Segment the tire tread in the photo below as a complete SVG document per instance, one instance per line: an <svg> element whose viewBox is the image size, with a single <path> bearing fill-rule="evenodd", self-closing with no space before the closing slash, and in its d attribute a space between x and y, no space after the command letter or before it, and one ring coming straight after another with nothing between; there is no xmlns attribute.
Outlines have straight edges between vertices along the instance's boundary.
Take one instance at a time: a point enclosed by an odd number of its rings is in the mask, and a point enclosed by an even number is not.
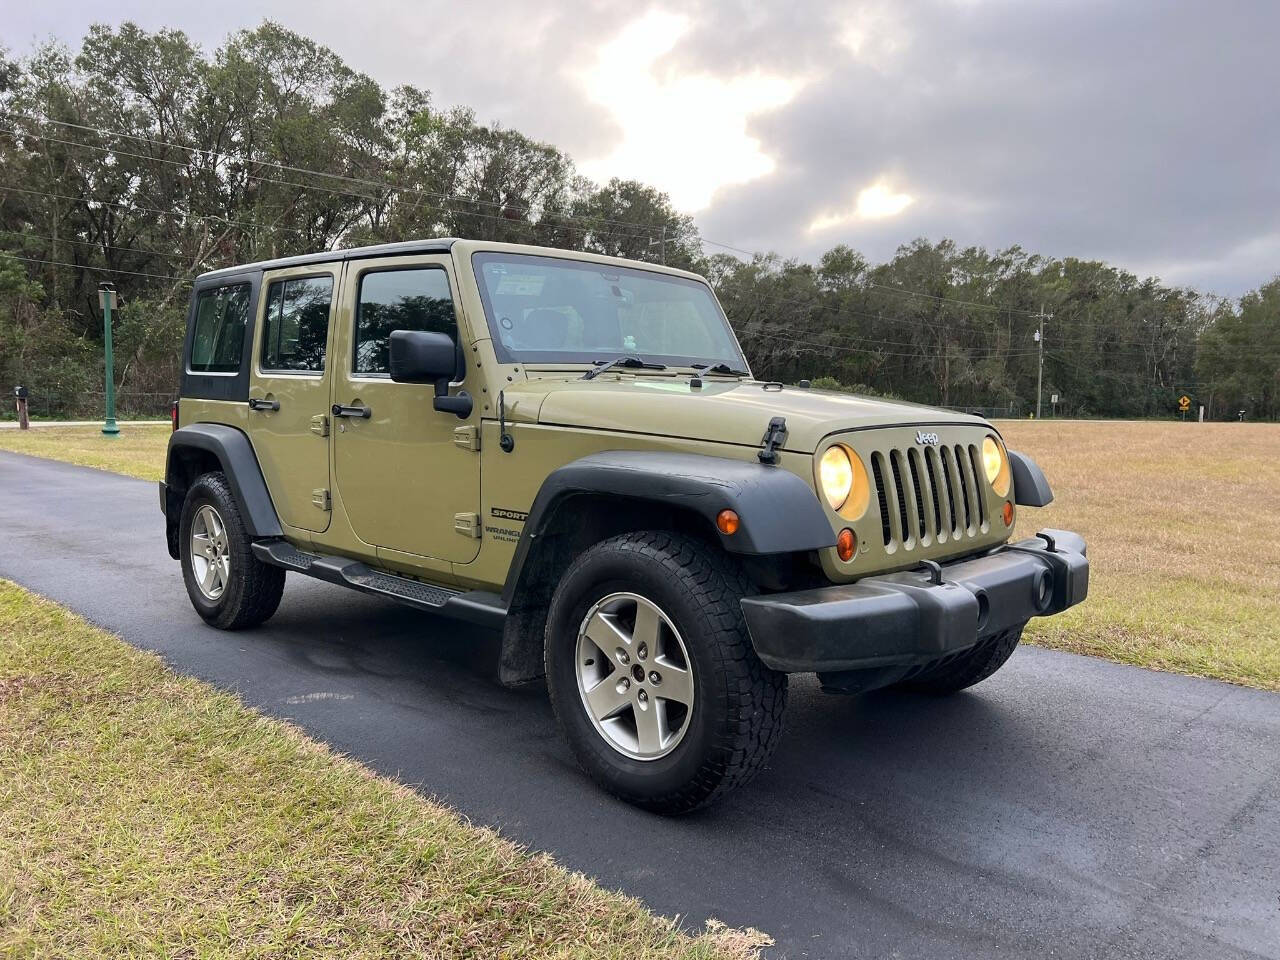
<svg viewBox="0 0 1280 960"><path fill-rule="evenodd" d="M202 475L192 484L184 504L180 531L184 579L196 610L211 625L224 630L236 630L259 625L271 617L281 603L286 570L262 562L253 554L249 535L230 485L222 472L211 472ZM189 537L190 523L196 501L207 500L216 507L225 524L234 562L232 583L210 610L201 605L198 588L190 582Z"/></svg>
<svg viewBox="0 0 1280 960"><path fill-rule="evenodd" d="M767 762L780 737L787 696L787 675L774 672L761 663L749 639L739 600L755 590L737 563L723 552L711 549L702 541L677 532L650 530L622 534L598 543L581 554L570 566L563 579L568 580L583 566L592 563L604 551L634 552L663 567L674 582L681 584L699 610L702 622L694 626L696 642L704 645L716 661L723 681L718 687L724 699L720 714L726 720L717 727L707 757L694 778L674 792L658 796L627 795L613 782L600 779L586 762L583 767L602 785L629 802L663 813L685 813L709 804L754 777ZM547 637L548 676L552 637ZM557 714L566 705L557 704Z"/></svg>
<svg viewBox="0 0 1280 960"><path fill-rule="evenodd" d="M982 641L971 650L956 659L939 666L928 669L902 684L905 688L936 694L948 694L970 687L990 677L1005 664L1020 642L1024 625L1019 625Z"/></svg>

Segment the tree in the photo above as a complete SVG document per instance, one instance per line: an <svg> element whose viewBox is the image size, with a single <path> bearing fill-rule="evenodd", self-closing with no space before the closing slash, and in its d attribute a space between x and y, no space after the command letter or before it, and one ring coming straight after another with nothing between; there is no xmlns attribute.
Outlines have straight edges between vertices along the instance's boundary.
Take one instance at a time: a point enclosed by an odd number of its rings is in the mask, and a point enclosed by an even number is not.
<svg viewBox="0 0 1280 960"><path fill-rule="evenodd" d="M1241 409L1251 419L1273 419L1280 415L1280 276L1242 297L1237 310L1224 303L1214 312L1210 323L1200 338L1195 368L1204 388L1212 398L1211 415L1217 410L1230 419Z"/></svg>

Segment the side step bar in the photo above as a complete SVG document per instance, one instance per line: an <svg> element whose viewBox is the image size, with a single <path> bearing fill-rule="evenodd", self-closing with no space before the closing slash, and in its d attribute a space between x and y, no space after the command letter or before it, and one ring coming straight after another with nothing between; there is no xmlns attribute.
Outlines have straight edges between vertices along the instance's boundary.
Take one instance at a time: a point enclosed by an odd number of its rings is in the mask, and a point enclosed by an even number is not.
<svg viewBox="0 0 1280 960"><path fill-rule="evenodd" d="M505 621L507 609L498 594L484 591L459 591L376 570L361 562L342 557L303 552L283 540L256 540L252 545L253 554L262 562L367 593L391 598L417 608L443 614L495 629L501 629Z"/></svg>

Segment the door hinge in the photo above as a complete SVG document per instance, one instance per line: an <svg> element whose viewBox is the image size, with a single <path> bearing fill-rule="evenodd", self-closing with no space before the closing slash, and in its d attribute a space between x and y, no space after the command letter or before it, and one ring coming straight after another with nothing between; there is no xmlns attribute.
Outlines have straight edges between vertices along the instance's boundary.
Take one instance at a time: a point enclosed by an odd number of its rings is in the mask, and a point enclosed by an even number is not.
<svg viewBox="0 0 1280 960"><path fill-rule="evenodd" d="M312 502L314 507L327 512L331 510L331 497L329 489L320 488L312 491Z"/></svg>
<svg viewBox="0 0 1280 960"><path fill-rule="evenodd" d="M481 525L479 515L471 512L455 514L454 521L455 532L477 539L481 537Z"/></svg>
<svg viewBox="0 0 1280 960"><path fill-rule="evenodd" d="M325 437L329 436L329 419L327 415L321 414L312 417L310 421L310 430L318 436Z"/></svg>
<svg viewBox="0 0 1280 960"><path fill-rule="evenodd" d="M478 427L474 425L457 426L453 433L455 446L474 451L480 451L480 435Z"/></svg>

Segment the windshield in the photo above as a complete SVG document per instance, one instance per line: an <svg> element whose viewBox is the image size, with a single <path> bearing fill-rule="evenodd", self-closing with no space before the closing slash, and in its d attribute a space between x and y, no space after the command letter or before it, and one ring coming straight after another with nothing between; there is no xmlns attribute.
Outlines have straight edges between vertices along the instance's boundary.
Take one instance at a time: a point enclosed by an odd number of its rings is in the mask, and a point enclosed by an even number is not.
<svg viewBox="0 0 1280 960"><path fill-rule="evenodd" d="M745 362L717 302L706 283L657 272L550 257L494 253L476 253L473 260L496 352L504 362L545 363L591 363L626 354L671 366L724 363L733 368L745 369Z"/></svg>

